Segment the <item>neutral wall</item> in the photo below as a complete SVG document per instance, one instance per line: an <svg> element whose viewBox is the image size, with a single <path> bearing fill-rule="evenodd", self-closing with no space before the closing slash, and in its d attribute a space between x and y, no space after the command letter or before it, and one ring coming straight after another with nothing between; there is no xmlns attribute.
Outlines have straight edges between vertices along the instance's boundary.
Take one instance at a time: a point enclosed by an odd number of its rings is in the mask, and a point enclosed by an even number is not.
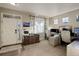
<svg viewBox="0 0 79 59"><path fill-rule="evenodd" d="M59 28L59 26L61 26L66 25L62 23L62 18L67 17L69 17L69 22L70 23L66 24L72 26L72 28L77 27L79 27L79 22L76 22L76 16L79 15L79 9L69 12L59 15L52 17L49 21L49 27L55 28ZM58 19L58 23L60 24L55 25L53 20L55 19Z"/></svg>
<svg viewBox="0 0 79 59"><path fill-rule="evenodd" d="M13 10L5 8L0 7L0 12L2 13L6 13L18 15L22 16L22 22L26 21L33 22L34 18L33 20L29 15L33 15L33 12L32 14L28 12L24 12ZM28 28L25 29L31 31L33 26L32 26Z"/></svg>

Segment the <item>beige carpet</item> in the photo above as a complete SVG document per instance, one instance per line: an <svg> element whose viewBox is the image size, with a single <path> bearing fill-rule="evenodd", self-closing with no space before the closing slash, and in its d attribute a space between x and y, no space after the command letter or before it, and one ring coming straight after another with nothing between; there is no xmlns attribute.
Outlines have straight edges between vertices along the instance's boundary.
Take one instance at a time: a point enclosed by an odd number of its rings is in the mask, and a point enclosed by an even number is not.
<svg viewBox="0 0 79 59"><path fill-rule="evenodd" d="M25 46L24 49L25 50L22 50L21 56L65 56L66 54L66 48L65 47L60 45L55 47L51 46L48 41L49 40L44 40L40 41L40 43L37 43ZM8 52L1 54L0 55L3 56L17 56L18 55L17 51L10 51L12 52Z"/></svg>
<svg viewBox="0 0 79 59"><path fill-rule="evenodd" d="M23 52L22 50L22 54L20 55L25 56L65 56L66 54L66 48L63 46L58 46L54 47L49 44L48 40L44 40L39 43L34 44L25 46Z"/></svg>

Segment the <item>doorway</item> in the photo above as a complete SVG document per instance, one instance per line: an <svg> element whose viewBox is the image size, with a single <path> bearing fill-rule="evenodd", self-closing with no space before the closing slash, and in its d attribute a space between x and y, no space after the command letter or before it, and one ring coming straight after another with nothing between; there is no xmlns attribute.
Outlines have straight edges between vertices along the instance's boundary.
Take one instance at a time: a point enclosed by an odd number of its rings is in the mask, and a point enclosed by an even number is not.
<svg viewBox="0 0 79 59"><path fill-rule="evenodd" d="M17 21L18 23L17 19L18 21L19 17L11 15L6 14L8 15L4 14L2 14L3 16L1 20L2 21L1 24L1 38L2 44L0 45L4 46L13 44L17 44L19 40L19 34L20 34L18 30Z"/></svg>

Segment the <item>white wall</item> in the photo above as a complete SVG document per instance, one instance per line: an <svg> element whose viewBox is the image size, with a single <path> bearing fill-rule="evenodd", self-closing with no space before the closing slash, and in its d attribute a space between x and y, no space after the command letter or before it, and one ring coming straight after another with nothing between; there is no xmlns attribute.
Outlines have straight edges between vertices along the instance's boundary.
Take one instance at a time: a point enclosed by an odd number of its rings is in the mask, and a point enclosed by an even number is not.
<svg viewBox="0 0 79 59"><path fill-rule="evenodd" d="M70 23L66 24L72 26L72 28L77 27L79 27L79 22L76 21L76 16L78 15L79 17L79 9L72 11L62 14L52 17L53 18L49 20L49 27L58 28L60 27L58 26L63 26L64 25L62 21L62 18L67 17L69 17L69 22ZM54 19L58 19L58 23L60 23L56 25L52 22L54 22Z"/></svg>

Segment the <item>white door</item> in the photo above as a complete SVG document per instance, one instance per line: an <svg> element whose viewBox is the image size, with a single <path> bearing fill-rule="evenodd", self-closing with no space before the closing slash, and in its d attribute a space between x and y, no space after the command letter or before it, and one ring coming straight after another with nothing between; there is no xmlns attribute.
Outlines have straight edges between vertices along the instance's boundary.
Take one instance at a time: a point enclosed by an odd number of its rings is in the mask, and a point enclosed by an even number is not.
<svg viewBox="0 0 79 59"><path fill-rule="evenodd" d="M15 44L17 43L18 39L18 35L17 31L18 33L17 28L17 19L13 18L3 18L2 20L1 29L2 31L1 36L2 46L6 45Z"/></svg>

